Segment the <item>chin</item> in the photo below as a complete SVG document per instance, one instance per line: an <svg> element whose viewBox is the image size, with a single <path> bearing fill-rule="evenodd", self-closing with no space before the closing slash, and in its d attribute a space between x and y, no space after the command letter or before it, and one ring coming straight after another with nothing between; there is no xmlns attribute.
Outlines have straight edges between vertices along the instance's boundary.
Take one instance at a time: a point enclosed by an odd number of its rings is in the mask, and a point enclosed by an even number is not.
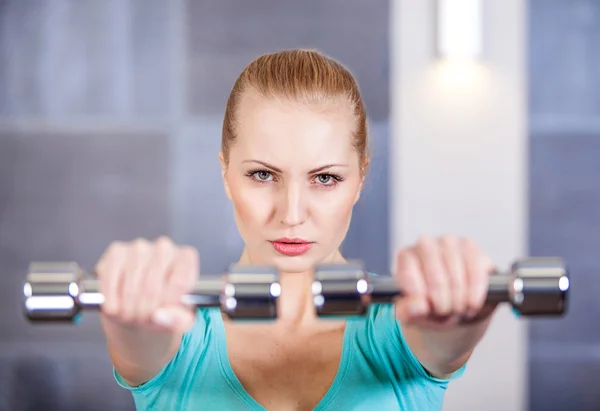
<svg viewBox="0 0 600 411"><path fill-rule="evenodd" d="M273 265L275 265L280 272L291 273L289 274L298 273L305 273L313 269L315 265L314 260L309 258L303 257L296 257L278 256L273 259Z"/></svg>
<svg viewBox="0 0 600 411"><path fill-rule="evenodd" d="M271 256L269 263L275 266L279 271L292 274L295 273L305 273L314 269L315 265L320 263L321 259L317 258L309 252L306 254L298 256L291 256L279 255L279 254Z"/></svg>

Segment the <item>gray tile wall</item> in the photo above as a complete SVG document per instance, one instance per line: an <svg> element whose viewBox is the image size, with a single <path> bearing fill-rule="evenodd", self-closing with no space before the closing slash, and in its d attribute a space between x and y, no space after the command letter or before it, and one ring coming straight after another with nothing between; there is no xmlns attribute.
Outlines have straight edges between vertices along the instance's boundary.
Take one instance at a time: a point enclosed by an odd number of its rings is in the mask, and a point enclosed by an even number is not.
<svg viewBox="0 0 600 411"><path fill-rule="evenodd" d="M115 385L97 315L87 315L81 325L29 326L21 315L20 294L28 262L36 260L75 260L89 269L109 242L165 234L200 248L203 272L219 273L238 256L242 246L222 187L217 157L222 113L229 88L243 66L263 52L292 47L320 48L345 64L358 76L372 121L374 158L368 186L358 205L344 250L349 256L364 259L371 270L384 273L388 267L388 187L387 172L388 104L388 2L352 0L268 1L132 0L80 1L0 0L0 313L0 411L50 411L133 410L130 394Z"/></svg>
<svg viewBox="0 0 600 411"><path fill-rule="evenodd" d="M560 0L529 0L530 155L530 253L537 255L560 255L566 257L571 270L572 286L567 317L559 320L537 320L531 322L529 341L529 363L530 409L535 411L574 410L583 411L600 409L600 397L594 379L600 370L600 330L597 319L600 309L597 296L600 282L600 131L600 2L589 0L566 1Z"/></svg>

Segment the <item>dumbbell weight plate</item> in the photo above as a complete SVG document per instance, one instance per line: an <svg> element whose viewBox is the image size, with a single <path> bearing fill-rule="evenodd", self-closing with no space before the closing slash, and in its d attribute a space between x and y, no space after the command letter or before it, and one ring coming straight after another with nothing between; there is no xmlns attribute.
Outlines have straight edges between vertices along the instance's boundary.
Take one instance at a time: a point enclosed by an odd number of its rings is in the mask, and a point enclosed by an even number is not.
<svg viewBox="0 0 600 411"><path fill-rule="evenodd" d="M281 287L278 281L278 271L274 267L266 266L249 266L231 265L229 269L229 274L225 276L226 282L223 294L221 297L221 310L232 319L273 319L277 317L277 312L276 301L281 292Z"/></svg>
<svg viewBox="0 0 600 411"><path fill-rule="evenodd" d="M80 311L80 306L76 304L75 299L79 293L78 280L83 275L77 263L71 262L59 263L30 263L27 280L23 288L25 314L28 320L34 322L38 321L42 322L55 321L62 322L74 320Z"/></svg>
<svg viewBox="0 0 600 411"><path fill-rule="evenodd" d="M314 302L317 313L320 317L343 316L361 316L365 314L369 303L368 296L369 286L362 263L358 261L349 261L348 264L333 264L319 265L315 270L312 290Z"/></svg>

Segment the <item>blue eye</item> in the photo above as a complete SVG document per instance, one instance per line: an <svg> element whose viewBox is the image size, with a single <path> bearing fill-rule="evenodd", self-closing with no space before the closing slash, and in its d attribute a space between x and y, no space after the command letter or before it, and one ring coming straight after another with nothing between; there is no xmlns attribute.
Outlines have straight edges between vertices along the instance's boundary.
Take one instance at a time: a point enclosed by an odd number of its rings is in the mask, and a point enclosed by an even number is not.
<svg viewBox="0 0 600 411"><path fill-rule="evenodd" d="M327 187L331 187L335 186L342 181L344 179L340 176L332 174L320 174L316 176L315 181L319 185Z"/></svg>
<svg viewBox="0 0 600 411"><path fill-rule="evenodd" d="M272 173L266 170L262 169L254 169L256 170L251 170L246 173L246 176L257 182L264 183L274 180L274 177Z"/></svg>
<svg viewBox="0 0 600 411"><path fill-rule="evenodd" d="M269 181L269 178L272 178L271 172L270 174L269 172L262 170L255 172L254 175L258 180L263 181Z"/></svg>
<svg viewBox="0 0 600 411"><path fill-rule="evenodd" d="M327 185L327 184L331 183L331 182L333 178L331 175L323 174L321 174L317 176L317 178L319 183Z"/></svg>

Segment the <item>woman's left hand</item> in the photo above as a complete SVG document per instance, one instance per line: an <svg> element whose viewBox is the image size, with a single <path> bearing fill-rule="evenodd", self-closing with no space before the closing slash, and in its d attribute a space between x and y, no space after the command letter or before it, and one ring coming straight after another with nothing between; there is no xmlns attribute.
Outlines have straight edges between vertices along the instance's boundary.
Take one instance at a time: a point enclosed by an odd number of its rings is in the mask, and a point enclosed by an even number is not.
<svg viewBox="0 0 600 411"><path fill-rule="evenodd" d="M395 274L398 286L404 295L396 304L396 316L402 323L436 329L449 329L464 321L471 321L489 316L495 307L484 307L487 295L490 275L494 269L493 261L471 240L449 236L439 238L423 237L413 246L400 250L397 255Z"/></svg>

